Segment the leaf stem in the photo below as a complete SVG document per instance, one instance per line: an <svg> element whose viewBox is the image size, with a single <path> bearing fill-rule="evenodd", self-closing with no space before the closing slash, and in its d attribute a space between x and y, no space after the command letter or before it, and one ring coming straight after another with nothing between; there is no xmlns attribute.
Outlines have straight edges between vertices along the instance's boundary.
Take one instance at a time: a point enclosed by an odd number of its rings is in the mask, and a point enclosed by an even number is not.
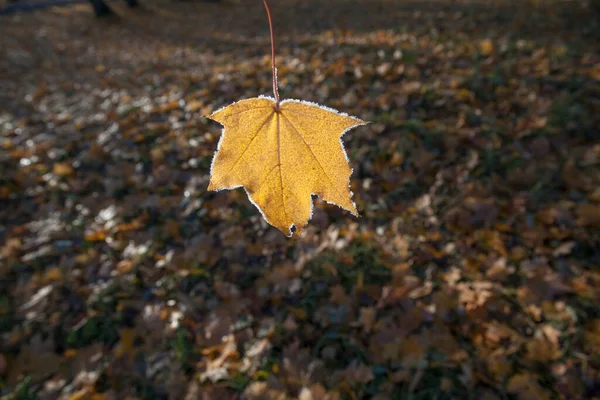
<svg viewBox="0 0 600 400"><path fill-rule="evenodd" d="M273 86L273 91L275 98L275 106L276 110L279 110L280 102L278 89L277 76L277 71L275 63L275 57L274 36L273 31L272 20L270 10L267 1L263 0L264 5L266 9L268 18L270 31L271 49L272 64Z"/></svg>

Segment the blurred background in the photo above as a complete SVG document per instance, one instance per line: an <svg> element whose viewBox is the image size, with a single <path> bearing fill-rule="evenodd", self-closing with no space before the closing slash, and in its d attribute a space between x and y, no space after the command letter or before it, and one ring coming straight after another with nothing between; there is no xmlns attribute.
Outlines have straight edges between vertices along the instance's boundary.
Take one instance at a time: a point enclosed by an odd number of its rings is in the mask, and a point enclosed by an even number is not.
<svg viewBox="0 0 600 400"><path fill-rule="evenodd" d="M210 165L222 127L202 117L234 101L271 93L270 46L267 16L261 0L0 1L0 398L5 399L486 399L589 399L600 394L600 67L599 1L369 0L271 0L281 97L314 101L371 122L343 136L353 173L350 183L361 218L315 198L314 215L302 237L288 239L265 222L242 190L207 192Z"/></svg>

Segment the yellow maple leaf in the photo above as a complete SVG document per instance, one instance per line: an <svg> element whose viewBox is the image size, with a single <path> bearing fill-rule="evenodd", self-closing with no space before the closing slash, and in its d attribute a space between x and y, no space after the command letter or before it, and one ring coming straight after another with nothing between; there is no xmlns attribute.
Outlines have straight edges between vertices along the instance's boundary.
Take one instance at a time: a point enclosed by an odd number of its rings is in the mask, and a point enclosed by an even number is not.
<svg viewBox="0 0 600 400"><path fill-rule="evenodd" d="M224 129L211 168L210 190L232 189L243 186L252 202L258 207L266 221L291 237L293 225L299 233L310 219L312 212L312 194L316 194L327 202L334 203L356 215L357 211L351 197L349 182L351 171L340 137L351 128L366 123L358 119L318 105L298 100L284 100L277 106L276 99L260 97L240 101L215 112L209 117L223 125Z"/></svg>
<svg viewBox="0 0 600 400"><path fill-rule="evenodd" d="M208 117L225 126L211 165L211 176L208 190L220 190L244 187L252 203L257 206L266 221L290 237L296 232L300 233L312 215L312 194L318 195L327 202L336 204L358 216L349 186L351 171L341 138L345 132L356 126L366 124L359 119L326 107L300 100L286 100L280 102L277 84L273 30L270 10L267 1L263 1L268 16L271 38L271 52L274 98L261 96L236 102L213 113Z"/></svg>

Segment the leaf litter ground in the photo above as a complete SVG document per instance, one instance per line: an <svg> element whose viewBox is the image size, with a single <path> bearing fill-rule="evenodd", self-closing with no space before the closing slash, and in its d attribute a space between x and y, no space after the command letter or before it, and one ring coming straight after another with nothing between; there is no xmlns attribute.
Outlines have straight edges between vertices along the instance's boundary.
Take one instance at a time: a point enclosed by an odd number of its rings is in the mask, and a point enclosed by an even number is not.
<svg viewBox="0 0 600 400"><path fill-rule="evenodd" d="M350 180L360 219L316 199L312 221L301 238L290 241L263 221L242 190L207 193L209 168L221 127L200 117L236 100L271 92L268 30L260 2L153 2L134 12L117 3L112 4L120 17L97 22L86 4L1 17L0 26L0 393L22 398L106 399L121 398L425 399L438 398L516 399L591 398L598 392L600 354L600 245L600 170L598 21L580 5L464 2L348 1L286 1L273 5L282 98L300 98L327 105L373 123L343 137L354 172Z"/></svg>

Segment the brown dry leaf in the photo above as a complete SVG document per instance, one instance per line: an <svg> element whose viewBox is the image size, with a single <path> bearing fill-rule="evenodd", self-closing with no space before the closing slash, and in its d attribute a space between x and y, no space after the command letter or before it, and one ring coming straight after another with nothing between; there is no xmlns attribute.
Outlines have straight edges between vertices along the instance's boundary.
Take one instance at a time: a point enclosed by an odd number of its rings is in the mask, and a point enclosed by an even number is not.
<svg viewBox="0 0 600 400"><path fill-rule="evenodd" d="M483 306L489 298L493 296L492 290L493 286L492 282L480 281L469 283L462 282L457 285L457 289L459 293L459 302L467 311L471 311Z"/></svg>
<svg viewBox="0 0 600 400"><path fill-rule="evenodd" d="M132 269L134 265L132 261L127 259L128 260L122 260L118 263L116 267L118 272L122 274L124 274L128 272Z"/></svg>
<svg viewBox="0 0 600 400"><path fill-rule="evenodd" d="M504 257L508 254L507 253L503 238L500 232L488 229L477 231L477 237L480 244L485 250L498 252L496 253Z"/></svg>
<svg viewBox="0 0 600 400"><path fill-rule="evenodd" d="M348 305L350 301L349 297L346 293L344 287L341 285L336 285L330 289L330 301L335 304L340 305Z"/></svg>
<svg viewBox="0 0 600 400"><path fill-rule="evenodd" d="M205 105L200 101L194 100L187 103L186 107L188 111L193 112L200 110Z"/></svg>
<svg viewBox="0 0 600 400"><path fill-rule="evenodd" d="M4 245L0 250L0 255L1 257L5 257L7 258L16 256L22 246L22 240L18 238L11 238L7 239Z"/></svg>
<svg viewBox="0 0 600 400"><path fill-rule="evenodd" d="M172 101L165 103L162 104L156 108L155 107L155 111L163 113L165 112L174 110L179 108L180 104L178 100L172 100Z"/></svg>
<svg viewBox="0 0 600 400"><path fill-rule="evenodd" d="M213 353L216 355L220 352L219 356L207 362L205 371L201 374L200 379L202 381L210 380L214 383L228 376L229 374L227 368L230 362L239 360L239 355L233 335L229 335L224 338L223 342L219 345L202 351L205 355Z"/></svg>
<svg viewBox="0 0 600 400"><path fill-rule="evenodd" d="M492 379L496 382L504 382L507 377L509 376L512 371L512 367L510 362L505 355L496 353L486 358L485 359L488 373Z"/></svg>
<svg viewBox="0 0 600 400"><path fill-rule="evenodd" d="M311 103L295 100L282 101L278 110L273 99L263 97L239 101L214 113L209 117L225 126L212 164L209 190L233 189L244 185L251 201L258 207L266 221L288 236L293 234L292 226L300 233L312 215L312 193L327 201L334 203L356 215L357 211L352 199L349 187L350 167L340 138L348 130L366 122Z"/></svg>
<svg viewBox="0 0 600 400"><path fill-rule="evenodd" d="M521 400L549 400L552 398L549 392L542 388L537 380L537 376L530 373L524 373L515 375L509 379L507 386L508 391L516 395Z"/></svg>
<svg viewBox="0 0 600 400"><path fill-rule="evenodd" d="M407 338L400 344L399 353L401 359L404 366L412 367L416 365L424 358L427 348L423 345L419 335L414 335Z"/></svg>
<svg viewBox="0 0 600 400"><path fill-rule="evenodd" d="M558 330L549 325L545 325L541 330L537 332L534 338L526 342L527 358L532 361L546 363L559 358L562 354L558 340L560 333Z"/></svg>
<svg viewBox="0 0 600 400"><path fill-rule="evenodd" d="M600 205L588 204L581 204L577 210L578 222L583 226L596 228L600 228Z"/></svg>
<svg viewBox="0 0 600 400"><path fill-rule="evenodd" d="M584 332L584 346L586 350L592 354L596 354L600 353L600 319L596 319L588 323Z"/></svg>

